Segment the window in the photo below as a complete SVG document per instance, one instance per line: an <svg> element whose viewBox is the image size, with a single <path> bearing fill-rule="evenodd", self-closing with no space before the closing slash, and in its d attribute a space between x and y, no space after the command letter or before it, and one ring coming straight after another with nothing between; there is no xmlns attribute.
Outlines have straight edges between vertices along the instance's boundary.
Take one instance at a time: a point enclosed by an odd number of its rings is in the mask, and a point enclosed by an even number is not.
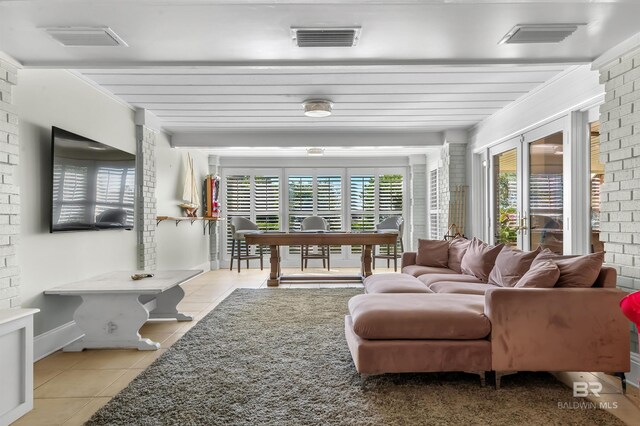
<svg viewBox="0 0 640 426"><path fill-rule="evenodd" d="M307 217L316 215L327 219L331 230L341 230L364 231L375 229L375 225L389 216L403 216L405 192L403 169L392 169L388 168L372 169L322 168L312 169L288 168L263 170L229 169L223 175L223 210L227 218L239 216L252 220L263 230L300 230L301 222ZM355 246L351 249L341 246L330 247L332 253L347 256L351 253L357 254L361 253L361 247ZM300 252L300 247L290 246L284 254L297 260ZM228 227L225 241L220 242L227 254L231 251L231 236Z"/></svg>
<svg viewBox="0 0 640 426"><path fill-rule="evenodd" d="M371 174L351 175L350 180L350 230L355 231L371 231L375 229L375 225L389 216L403 216L404 192L403 174L383 174L373 173ZM351 253L361 253L362 246L351 246Z"/></svg>
<svg viewBox="0 0 640 426"><path fill-rule="evenodd" d="M430 171L429 176L429 235L430 239L435 240L439 239L439 231L438 227L439 209L438 182L438 168Z"/></svg>
<svg viewBox="0 0 640 426"><path fill-rule="evenodd" d="M289 215L288 222L290 231L299 231L304 218L311 216L320 216L328 220L330 230L342 230L342 175L288 175L289 193ZM289 253L299 253L300 247L290 246ZM332 252L341 252L341 246L330 247Z"/></svg>
<svg viewBox="0 0 640 426"><path fill-rule="evenodd" d="M261 175L239 174L226 176L225 183L226 204L225 208L228 218L236 216L244 217L256 223L261 230L280 230L280 177L276 175ZM230 221L228 219L226 245L227 254L231 252L232 240L230 230Z"/></svg>

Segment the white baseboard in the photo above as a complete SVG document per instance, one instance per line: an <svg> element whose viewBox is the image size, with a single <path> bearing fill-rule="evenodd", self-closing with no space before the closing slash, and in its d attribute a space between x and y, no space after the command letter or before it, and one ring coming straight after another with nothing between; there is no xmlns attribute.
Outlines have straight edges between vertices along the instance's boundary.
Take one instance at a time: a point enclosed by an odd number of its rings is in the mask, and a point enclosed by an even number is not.
<svg viewBox="0 0 640 426"><path fill-rule="evenodd" d="M627 383L636 387L640 387L640 354L631 352L631 368L630 372L626 374Z"/></svg>
<svg viewBox="0 0 640 426"><path fill-rule="evenodd" d="M34 362L41 359L83 336L85 335L80 328L76 325L75 321L71 321L67 323L34 337Z"/></svg>
<svg viewBox="0 0 640 426"><path fill-rule="evenodd" d="M205 272L207 272L211 270L211 265L210 261L207 261L197 266L193 269L201 269Z"/></svg>

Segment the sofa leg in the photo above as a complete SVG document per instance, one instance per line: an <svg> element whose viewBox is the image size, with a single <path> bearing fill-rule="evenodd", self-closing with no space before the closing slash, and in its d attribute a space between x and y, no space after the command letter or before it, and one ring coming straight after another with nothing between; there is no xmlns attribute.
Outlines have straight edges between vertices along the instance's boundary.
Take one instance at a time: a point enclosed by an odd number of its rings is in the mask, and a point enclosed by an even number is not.
<svg viewBox="0 0 640 426"><path fill-rule="evenodd" d="M360 385L365 385L368 378L372 376L373 375L367 374L360 373Z"/></svg>
<svg viewBox="0 0 640 426"><path fill-rule="evenodd" d="M626 377L624 372L617 372L613 375L621 379L621 384L622 394L625 395L626 394L626 390L627 386Z"/></svg>
<svg viewBox="0 0 640 426"><path fill-rule="evenodd" d="M496 390L500 389L501 382L501 378L504 376L515 374L518 372L516 371L504 371L500 372L496 371L495 374L495 384Z"/></svg>
<svg viewBox="0 0 640 426"><path fill-rule="evenodd" d="M471 374L475 374L479 376L481 384L481 387L484 387L486 384L486 373L483 371L465 371L465 373Z"/></svg>

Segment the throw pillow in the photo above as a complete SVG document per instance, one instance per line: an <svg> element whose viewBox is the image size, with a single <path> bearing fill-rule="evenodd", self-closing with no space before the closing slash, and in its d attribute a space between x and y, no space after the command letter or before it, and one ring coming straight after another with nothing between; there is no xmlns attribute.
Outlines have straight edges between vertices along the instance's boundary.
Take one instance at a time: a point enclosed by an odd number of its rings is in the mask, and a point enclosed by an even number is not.
<svg viewBox="0 0 640 426"><path fill-rule="evenodd" d="M543 261L549 260L555 263L558 267L560 271L560 276L555 287L584 288L588 288L593 286L600 272L604 259L604 252L595 253L579 256L561 256L546 249L537 256L532 265L533 266Z"/></svg>
<svg viewBox="0 0 640 426"><path fill-rule="evenodd" d="M419 242L416 260L416 264L422 266L437 267L446 268L448 265L448 251L449 245L447 241L439 240L433 240L419 239Z"/></svg>
<svg viewBox="0 0 640 426"><path fill-rule="evenodd" d="M533 261L540 252L540 248L530 252L522 251L505 246L500 252L496 258L495 265L489 276L488 283L504 287L514 287L522 277L530 268Z"/></svg>
<svg viewBox="0 0 640 426"><path fill-rule="evenodd" d="M557 265L552 261L546 260L537 263L530 268L515 285L515 288L551 288L555 286L560 275L560 271Z"/></svg>
<svg viewBox="0 0 640 426"><path fill-rule="evenodd" d="M505 244L500 244L495 246L491 246L475 238L470 243L461 263L461 269L463 274L475 276L475 277L487 284L489 275L494 266L496 258Z"/></svg>
<svg viewBox="0 0 640 426"><path fill-rule="evenodd" d="M448 257L448 268L460 274L462 273L461 266L462 259L464 256L471 241L461 237L457 237L450 241L449 246Z"/></svg>

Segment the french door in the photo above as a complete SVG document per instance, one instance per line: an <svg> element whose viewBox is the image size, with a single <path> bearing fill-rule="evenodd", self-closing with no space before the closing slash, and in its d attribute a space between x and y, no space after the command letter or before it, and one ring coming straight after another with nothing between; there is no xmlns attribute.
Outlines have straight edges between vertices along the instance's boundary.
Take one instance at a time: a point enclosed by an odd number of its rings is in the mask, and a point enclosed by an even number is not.
<svg viewBox="0 0 640 426"><path fill-rule="evenodd" d="M538 247L547 248L559 254L564 252L564 184L565 180L564 149L564 133L561 121L557 121L492 147L489 151L489 172L490 195L489 199L490 235L494 243L502 243L524 250L534 250Z"/></svg>

